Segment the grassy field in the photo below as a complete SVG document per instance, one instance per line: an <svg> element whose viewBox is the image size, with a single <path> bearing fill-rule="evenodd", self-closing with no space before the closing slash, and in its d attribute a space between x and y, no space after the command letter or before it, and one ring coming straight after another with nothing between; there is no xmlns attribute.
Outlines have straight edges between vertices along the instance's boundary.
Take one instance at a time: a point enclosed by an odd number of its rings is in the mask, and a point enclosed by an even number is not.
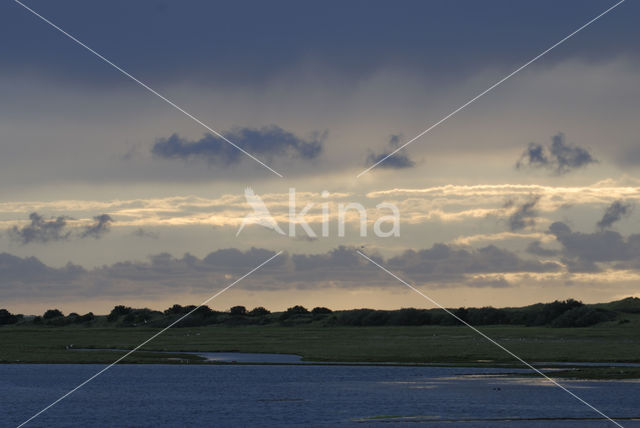
<svg viewBox="0 0 640 428"><path fill-rule="evenodd" d="M123 363L207 363L204 358L183 352L249 352L297 354L307 361L318 362L428 364L444 364L503 367L523 367L513 357L466 326L431 324L416 326L352 326L348 324L366 312L349 311L328 315L299 314L287 319L280 313L268 314L258 318L220 313L213 318L196 318L193 327L173 327L125 359ZM0 363L111 363L127 351L109 351L103 349L124 350L132 349L160 331L181 313L174 314L172 318L161 312L150 313L146 310L132 310L117 317L96 316L78 323L79 319L58 314L53 318L36 323L34 318L21 318L12 324L0 327ZM556 321L563 318L545 319L545 326L525 326L512 322L508 325L490 325L478 327L483 333L528 362L640 362L640 300L630 298L614 302L580 307L578 313L594 315L595 306L607 311L606 319L588 327L559 327ZM565 367L553 375L559 377L600 378L640 378L640 368L604 367ZM550 308L558 307L556 303L504 310L515 311L534 316L522 318L535 321ZM394 316L420 313L400 311L388 314ZM515 312L502 312L512 318ZM213 320L216 324L202 325ZM98 349L89 352L83 348ZM144 324L136 318L144 318Z"/></svg>
<svg viewBox="0 0 640 428"><path fill-rule="evenodd" d="M310 325L286 327L268 325L235 327L216 326L170 329L123 361L130 363L168 363L201 362L200 357L175 354L184 351L231 351L299 354L309 361L371 362L482 364L491 366L514 363L514 359L467 327L461 326L377 327L322 327ZM633 318L632 322L624 324L606 323L587 328L561 328L506 326L489 326L480 328L484 333L527 361L640 362L640 319ZM156 333L158 329L142 327L128 328L111 328L75 326L47 328L23 327L0 327L0 363L109 363L122 354L110 351L83 351L66 349L71 345L75 348L96 348L131 349ZM636 370L627 370L631 375L621 376L620 370L597 373L598 369L583 369L582 377L640 377ZM163 351L163 353L151 353L142 351Z"/></svg>

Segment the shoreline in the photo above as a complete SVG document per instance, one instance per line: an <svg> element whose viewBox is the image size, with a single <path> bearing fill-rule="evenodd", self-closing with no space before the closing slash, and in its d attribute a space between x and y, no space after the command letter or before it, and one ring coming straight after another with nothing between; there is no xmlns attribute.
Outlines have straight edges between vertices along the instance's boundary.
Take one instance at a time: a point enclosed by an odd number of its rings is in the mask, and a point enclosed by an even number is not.
<svg viewBox="0 0 640 428"><path fill-rule="evenodd" d="M294 354L261 353L209 352L190 351L180 352L145 350L134 352L138 354L152 354L156 357L156 361L124 361L117 364L134 365L168 365L231 366L329 366L338 367L342 366L363 367L436 367L507 370L518 370L518 372L491 373L486 375L492 377L540 377L540 375L529 368L520 364L506 362L502 363L492 361L445 362L383 362L305 361L299 354L300 361L237 361L215 360L206 357L211 354L240 355L272 355L293 356ZM533 366L550 377L570 380L613 381L640 381L640 362L612 362L608 361L568 362L531 362ZM0 364L58 365L71 364L88 365L101 363L80 360L73 362L42 362L0 361ZM67 349L71 352L96 352L125 353L131 351L124 349L94 348L85 348L81 349Z"/></svg>
<svg viewBox="0 0 640 428"><path fill-rule="evenodd" d="M128 356L121 364L226 364L319 365L423 367L469 367L507 369L528 369L494 345L484 340L464 326L350 327L329 327L309 325L300 325L292 327L267 326L209 327L188 327L171 329L150 344ZM553 370L554 377L597 379L640 379L640 336L635 325L605 325L591 328L562 328L499 326L482 327L485 333L537 368ZM129 350L134 349L159 330L155 328L85 328L81 327L29 328L0 328L0 364L110 364ZM278 354L278 358L266 362L236 358L244 354ZM221 361L208 361L207 356L215 352L229 354Z"/></svg>

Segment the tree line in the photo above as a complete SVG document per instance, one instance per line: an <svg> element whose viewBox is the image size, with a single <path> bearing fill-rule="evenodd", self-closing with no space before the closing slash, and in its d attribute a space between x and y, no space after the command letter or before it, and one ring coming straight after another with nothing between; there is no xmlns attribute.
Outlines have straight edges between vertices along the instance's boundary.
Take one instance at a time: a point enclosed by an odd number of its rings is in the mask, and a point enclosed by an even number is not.
<svg viewBox="0 0 640 428"><path fill-rule="evenodd" d="M65 316L59 309L48 309L42 316L28 317L18 314L11 314L7 309L0 309L0 324L20 324L49 326L80 325L94 325L98 323L120 327L134 327L138 326L165 327L174 323L178 327L190 327L212 325L260 325L275 324L287 326L314 323L324 326L383 326L462 325L460 320L472 325L510 325L568 327L586 327L602 322L615 320L621 312L635 312L640 310L640 299L629 298L618 302L626 302L626 306L619 306L612 310L596 305L587 305L577 300L571 299L517 308L498 308L490 307L449 309L454 316L442 309L427 309L405 308L397 310L359 309L334 311L325 307L315 307L310 310L300 305L293 306L282 312L272 312L261 306L249 310L244 306L234 306L225 311L218 311L205 306L183 306L176 304L163 311L159 311L146 308L134 308L122 305L115 306L107 316L96 316L90 312L83 315L72 313Z"/></svg>

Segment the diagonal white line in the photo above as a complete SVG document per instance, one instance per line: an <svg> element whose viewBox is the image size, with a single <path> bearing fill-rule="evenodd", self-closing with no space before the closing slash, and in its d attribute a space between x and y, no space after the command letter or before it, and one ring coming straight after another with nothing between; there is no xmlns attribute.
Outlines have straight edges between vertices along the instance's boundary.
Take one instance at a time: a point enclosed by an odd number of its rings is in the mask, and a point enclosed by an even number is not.
<svg viewBox="0 0 640 428"><path fill-rule="evenodd" d="M367 260L423 297L468 327L478 334L516 359L523 364L560 388L614 424L622 428L623 426L571 391L530 364L476 328L453 313L436 301L399 277L360 251L356 250L357 253Z"/></svg>
<svg viewBox="0 0 640 428"><path fill-rule="evenodd" d="M125 70L91 48L52 22L18 0L13 0L18 4L49 25L111 66L141 86L167 103L197 123L258 163L282 179L283 175L276 171L253 155L231 141L223 135L175 103L129 73Z"/></svg>
<svg viewBox="0 0 640 428"><path fill-rule="evenodd" d="M19 428L25 425L40 415L66 398L70 395L90 382L148 343L195 312L197 310L229 289L280 255L283 251L280 251L233 282L229 285L218 292L201 303L195 308L143 342L109 365L99 371L95 374L72 389L47 406L42 409L28 419L21 423L18 427Z"/></svg>
<svg viewBox="0 0 640 428"><path fill-rule="evenodd" d="M621 0L574 31L515 70L498 81L485 90L480 93L423 131L381 159L358 174L355 178L358 178L377 166L396 153L423 136L465 108L519 72L548 53L549 52L569 39L623 3L626 0Z"/></svg>

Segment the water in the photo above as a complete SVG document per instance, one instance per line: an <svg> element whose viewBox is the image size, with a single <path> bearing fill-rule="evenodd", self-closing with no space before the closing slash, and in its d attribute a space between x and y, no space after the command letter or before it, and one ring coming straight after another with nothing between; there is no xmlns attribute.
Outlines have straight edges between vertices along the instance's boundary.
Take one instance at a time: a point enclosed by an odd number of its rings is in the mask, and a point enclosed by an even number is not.
<svg viewBox="0 0 640 428"><path fill-rule="evenodd" d="M303 363L301 356L294 354L260 353L221 352L182 352L160 351L145 351L146 352L168 353L182 355L188 354L200 356L211 362L246 363L267 363L294 364ZM123 354L130 351L129 349L105 348L74 348L70 351L109 351L118 352Z"/></svg>
<svg viewBox="0 0 640 428"><path fill-rule="evenodd" d="M440 367L261 365L128 365L115 366L34 420L29 426L51 427L122 426L150 427L165 426L335 426L416 426L415 422L428 427L607 427L615 425L603 420L583 420L599 416L562 390L538 378L506 378L498 373L523 371L500 369ZM0 425L14 427L104 367L100 365L13 365L0 365ZM640 383L629 381L564 381L566 387L611 416L631 418L640 416ZM640 427L639 419L619 421L626 427Z"/></svg>
<svg viewBox="0 0 640 428"><path fill-rule="evenodd" d="M161 351L145 351L150 352L197 355L209 361L216 362L243 363L267 363L290 364L299 364L320 363L312 361L304 361L300 355L292 354L266 353L217 352L183 352ZM589 367L640 367L640 363L602 362L531 362L535 367L556 366ZM124 353L131 351L130 349L106 348L72 348L71 351L110 351ZM371 365L368 362L350 362L347 364L356 364ZM323 364L346 364L338 362L319 362ZM396 363L390 362L377 364L389 364L396 365L404 363ZM478 360L478 362L483 362L488 363L488 360Z"/></svg>
<svg viewBox="0 0 640 428"><path fill-rule="evenodd" d="M640 363L609 362L534 362L533 365L538 366L550 365L555 366L560 366L583 367L640 367Z"/></svg>
<svg viewBox="0 0 640 428"><path fill-rule="evenodd" d="M180 352L180 354L191 354L203 357L209 361L218 362L257 363L303 364L321 363L324 364L344 364L346 363L308 361L304 361L301 356L294 354L253 353L227 352ZM544 367L548 366L555 367L563 366L576 367L640 367L640 363L608 362L533 362L532 364L537 367ZM346 364L354 364L371 365L368 362L350 362ZM386 364L397 365L407 364L405 363L378 363L378 365Z"/></svg>
<svg viewBox="0 0 640 428"><path fill-rule="evenodd" d="M194 354L204 357L209 361L222 362L255 363L274 363L291 364L302 363L302 357L294 354L281 354L259 353L220 352L199 352Z"/></svg>

